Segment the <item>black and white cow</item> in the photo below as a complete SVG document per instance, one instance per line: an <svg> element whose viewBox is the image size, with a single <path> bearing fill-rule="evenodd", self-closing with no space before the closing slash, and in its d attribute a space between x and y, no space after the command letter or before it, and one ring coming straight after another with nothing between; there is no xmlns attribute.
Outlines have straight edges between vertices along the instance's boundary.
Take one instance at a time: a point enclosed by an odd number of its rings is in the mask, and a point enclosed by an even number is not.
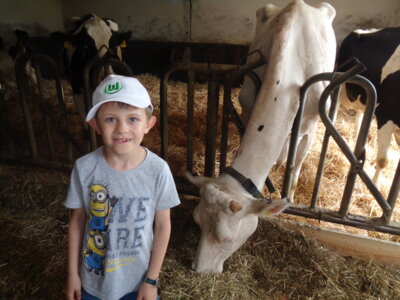
<svg viewBox="0 0 400 300"><path fill-rule="evenodd" d="M382 171L388 163L388 151L393 133L399 146L400 144L400 49L400 27L396 28L391 28L364 30L357 30L351 33L343 40L338 53L337 65L340 65L350 58L356 57L366 66L367 70L360 74L364 76L372 82L376 89L377 95L377 105L375 113L378 131L377 134L378 148L378 152L376 160L376 170L372 181L378 186ZM357 132L358 132L362 118L363 113L358 111L363 111L366 98L366 94L359 86L352 84L346 84L346 96L342 88L341 97L341 103L346 107L355 109L358 113Z"/></svg>
<svg viewBox="0 0 400 300"><path fill-rule="evenodd" d="M1 88L2 90L11 87L15 87L16 85L15 75L14 68L14 62L12 58L9 54L9 52L4 41L2 37L0 37L0 82Z"/></svg>
<svg viewBox="0 0 400 300"><path fill-rule="evenodd" d="M72 87L74 101L77 109L81 117L85 120L86 111L84 103L83 90L83 77L84 69L87 63L96 57L103 57L107 52L113 56L122 60L122 49L131 35L131 31L125 32L119 32L118 24L111 20L99 17L93 14L89 14L83 17L74 19L74 24L73 29L66 34L57 32L52 34L52 38L63 43L65 50L65 55L66 67Z"/></svg>
<svg viewBox="0 0 400 300"><path fill-rule="evenodd" d="M21 56L29 52L38 52L37 49L38 43L32 42L27 31L19 29L15 29L13 32L13 37L6 42L5 43L1 42L0 53L0 78L1 82L10 88L16 87L15 61ZM25 73L28 79L28 84L33 85L37 83L36 74L33 68L30 60L28 60L25 66ZM43 49L49 49L48 45L46 45Z"/></svg>

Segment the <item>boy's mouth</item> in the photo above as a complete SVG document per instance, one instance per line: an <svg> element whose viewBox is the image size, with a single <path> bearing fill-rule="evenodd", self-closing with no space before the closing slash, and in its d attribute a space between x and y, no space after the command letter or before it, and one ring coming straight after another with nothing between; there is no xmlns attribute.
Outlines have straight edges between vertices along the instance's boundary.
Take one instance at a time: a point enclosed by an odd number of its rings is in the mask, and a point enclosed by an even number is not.
<svg viewBox="0 0 400 300"><path fill-rule="evenodd" d="M122 138L118 139L116 138L112 140L115 140L113 141L119 144L127 143L131 141L131 139L129 138Z"/></svg>

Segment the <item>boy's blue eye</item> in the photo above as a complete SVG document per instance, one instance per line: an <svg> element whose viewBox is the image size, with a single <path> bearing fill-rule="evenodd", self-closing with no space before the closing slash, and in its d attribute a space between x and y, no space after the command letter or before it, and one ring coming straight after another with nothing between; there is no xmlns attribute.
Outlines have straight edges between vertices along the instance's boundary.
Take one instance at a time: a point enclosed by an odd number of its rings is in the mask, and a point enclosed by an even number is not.
<svg viewBox="0 0 400 300"><path fill-rule="evenodd" d="M107 122L111 122L115 121L115 118L113 117L108 117L104 120Z"/></svg>
<svg viewBox="0 0 400 300"><path fill-rule="evenodd" d="M130 117L129 120L131 122L135 122L139 120L135 117Z"/></svg>

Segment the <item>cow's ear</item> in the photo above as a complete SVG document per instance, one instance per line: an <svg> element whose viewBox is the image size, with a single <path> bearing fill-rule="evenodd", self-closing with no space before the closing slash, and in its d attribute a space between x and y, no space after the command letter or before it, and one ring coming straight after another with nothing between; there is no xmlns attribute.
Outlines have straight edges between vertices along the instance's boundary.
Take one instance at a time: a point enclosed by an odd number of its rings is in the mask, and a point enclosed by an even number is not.
<svg viewBox="0 0 400 300"><path fill-rule="evenodd" d="M203 187L203 186L211 181L212 181L212 179L207 177L199 176L192 176L189 172L185 172L185 176L188 180L190 182L194 185L199 188Z"/></svg>
<svg viewBox="0 0 400 300"><path fill-rule="evenodd" d="M272 200L272 202L268 203L267 201L263 200L255 200L251 201L250 206L250 211L248 212L255 214L259 216L271 216L276 215L284 211L289 205L287 199L284 199L280 200Z"/></svg>
<svg viewBox="0 0 400 300"><path fill-rule="evenodd" d="M258 9L256 13L257 22L258 24L262 24L266 22L270 17L276 13L276 11L280 10L281 9L272 4L268 4Z"/></svg>
<svg viewBox="0 0 400 300"><path fill-rule="evenodd" d="M323 2L317 7L321 12L327 16L328 16L329 20L332 22L336 15L336 11L335 11L334 7L333 7L329 4L325 2Z"/></svg>
<svg viewBox="0 0 400 300"><path fill-rule="evenodd" d="M232 200L231 202L230 200L229 207L230 211L234 213L238 212L238 211L242 210L243 207L242 206L240 203L234 200Z"/></svg>
<svg viewBox="0 0 400 300"><path fill-rule="evenodd" d="M128 32L114 33L115 37L115 44L120 46L122 45L126 45L126 42L129 41L132 33L132 31L126 31Z"/></svg>

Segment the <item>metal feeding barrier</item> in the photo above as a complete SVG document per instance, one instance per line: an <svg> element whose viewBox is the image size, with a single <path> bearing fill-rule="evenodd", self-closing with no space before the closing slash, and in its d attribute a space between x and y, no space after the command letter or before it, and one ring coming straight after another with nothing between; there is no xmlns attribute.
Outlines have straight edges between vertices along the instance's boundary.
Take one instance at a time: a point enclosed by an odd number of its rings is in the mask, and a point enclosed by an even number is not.
<svg viewBox="0 0 400 300"><path fill-rule="evenodd" d="M85 122L81 122L73 126L82 126L79 130L83 136L79 141L72 132L72 125L69 119L64 97L61 75L55 62L48 56L35 53L27 53L17 58L15 62L15 71L20 101L24 130L16 132L10 124L5 111L4 98L5 91L2 84L0 103L3 108L0 117L0 123L2 131L6 136L8 149L0 153L0 160L63 170L70 170L76 158L93 150L97 147L95 132L87 126ZM129 66L114 57L109 52L101 58L95 57L85 65L83 77L85 108L87 112L91 105L91 95L94 88L104 76L117 69L119 74L132 76L132 72ZM55 97L46 96L42 72L43 68L55 86ZM64 144L60 146L60 136ZM37 122L37 118L41 118L41 122ZM29 143L21 142L27 139Z"/></svg>
<svg viewBox="0 0 400 300"><path fill-rule="evenodd" d="M365 158L365 146L376 103L376 92L369 80L357 74L363 71L363 66L358 63L347 72L326 73L318 74L307 80L300 90L299 101L299 109L293 125L287 161L280 195L285 198L289 194L295 156L297 139L308 88L319 81L330 82L320 97L319 110L321 120L326 129L323 142L312 196L309 205L292 204L285 213L381 232L400 235L400 224L392 219L400 187L400 162L397 167L387 199L380 192L363 169ZM1 109L0 120L0 130L9 141L7 151L0 151L0 159L50 168L70 170L75 158L96 148L97 144L94 132L87 127L82 129L85 133L84 140L78 141L73 134L66 109L61 78L56 65L50 58L39 54L26 54L18 58L15 63L15 69L20 98L21 109L24 120L23 127L25 134L16 133L17 129L13 127L5 110ZM173 63L167 70L160 82L161 156L168 162L168 81L174 72L187 72L187 147L186 163L188 172L193 170L194 112L195 84L196 76L200 74L207 77L208 89L205 146L205 160L204 175L210 177L215 176L217 164L221 174L226 166L230 122L234 123L241 135L246 131L232 102L231 93L234 86L240 83L245 75L251 78L257 92L260 88L261 82L254 70L267 62L259 52L260 57L256 62L246 65L238 65L199 63L190 62L190 55L187 51L182 61ZM334 125L338 107L338 97L340 86L343 82L355 83L363 88L367 96L367 101L362 125L353 151L347 144ZM317 204L328 146L331 139L337 144L350 164L342 198L339 210L326 209ZM131 76L132 72L128 66L119 60L107 55L101 59L95 58L88 63L84 70L84 92L86 111L90 106L90 95L102 76L109 73L112 68L115 73ZM383 211L381 217L373 218L349 213L356 177L361 179ZM43 62L52 70L56 93L55 101L46 98L41 70ZM178 189L182 193L197 194L197 190L181 177L175 177ZM224 87L222 117L219 121L220 86ZM4 104L5 89L2 83L0 90L0 106ZM34 77L30 78L26 71L30 63L34 71ZM271 193L275 190L273 184L267 179L266 184ZM221 121L221 136L218 135L217 126ZM40 129L36 128L39 116L42 122ZM328 114L327 110L329 97L332 101ZM217 155L217 147L220 142L219 161Z"/></svg>
<svg viewBox="0 0 400 300"><path fill-rule="evenodd" d="M21 109L23 115L26 132L29 143L29 154L22 150L24 154L19 156L14 153L10 153L9 160L15 160L20 163L24 163L59 169L66 169L70 167L73 162L73 150L84 154L84 149L80 143L76 140L70 130L67 115L67 110L65 104L61 78L56 65L52 59L44 55L33 53L27 53L17 58L15 62L15 71L19 94ZM52 73L56 91L56 103L51 103L49 99L45 96L45 91L41 69L45 65ZM40 114L44 125L39 128L33 124L33 115L37 118ZM59 146L60 141L53 138L55 137L62 137L64 146ZM58 154L60 149L64 149L63 154ZM22 148L27 143L22 143ZM52 131L56 132L55 136Z"/></svg>
<svg viewBox="0 0 400 300"><path fill-rule="evenodd" d="M300 103L298 112L293 125L281 194L282 198L288 196L292 177L298 136L301 120L303 115L304 103L308 88L319 81L329 81L328 85L320 97L319 113L326 130L321 152L312 198L310 200L310 205L292 204L285 213L381 232L400 235L400 224L391 220L400 186L400 162L398 167L387 199L385 199L363 169L365 158L365 146L376 103L376 96L375 87L364 77L359 75L364 69L364 65L358 63L347 72L338 72L318 74L307 80L300 90L299 99ZM254 70L267 62L261 55L257 62L245 66L229 65L216 65L191 63L188 59L172 65L166 72L161 81L160 90L161 138L161 156L168 161L168 106L167 89L168 80L172 73L178 71L186 71L188 76L187 91L187 155L186 159L187 169L191 173L193 166L194 89L194 83L196 72L206 73L208 80L207 119L205 143L205 159L204 176L215 177L217 138L220 138L220 150L219 165L221 174L226 166L226 158L229 133L229 122L233 122L241 135L245 129L232 102L231 95L232 88L246 75L251 78L258 92L261 82ZM367 102L361 128L356 143L354 151L352 151L335 127L334 123L338 107L338 98L340 86L343 82L355 83L362 87L367 95ZM350 164L347 178L339 211L324 208L317 205L318 194L320 187L328 145L330 137L336 142ZM349 209L357 175L363 181L383 211L382 216L375 218L350 214ZM179 192L197 195L197 190L181 177L175 177ZM222 120L221 121L221 136L217 137L218 108L219 104L219 89L222 84L224 88ZM276 190L271 182L267 180L266 184L270 192ZM327 110L329 97L333 101L327 114Z"/></svg>

